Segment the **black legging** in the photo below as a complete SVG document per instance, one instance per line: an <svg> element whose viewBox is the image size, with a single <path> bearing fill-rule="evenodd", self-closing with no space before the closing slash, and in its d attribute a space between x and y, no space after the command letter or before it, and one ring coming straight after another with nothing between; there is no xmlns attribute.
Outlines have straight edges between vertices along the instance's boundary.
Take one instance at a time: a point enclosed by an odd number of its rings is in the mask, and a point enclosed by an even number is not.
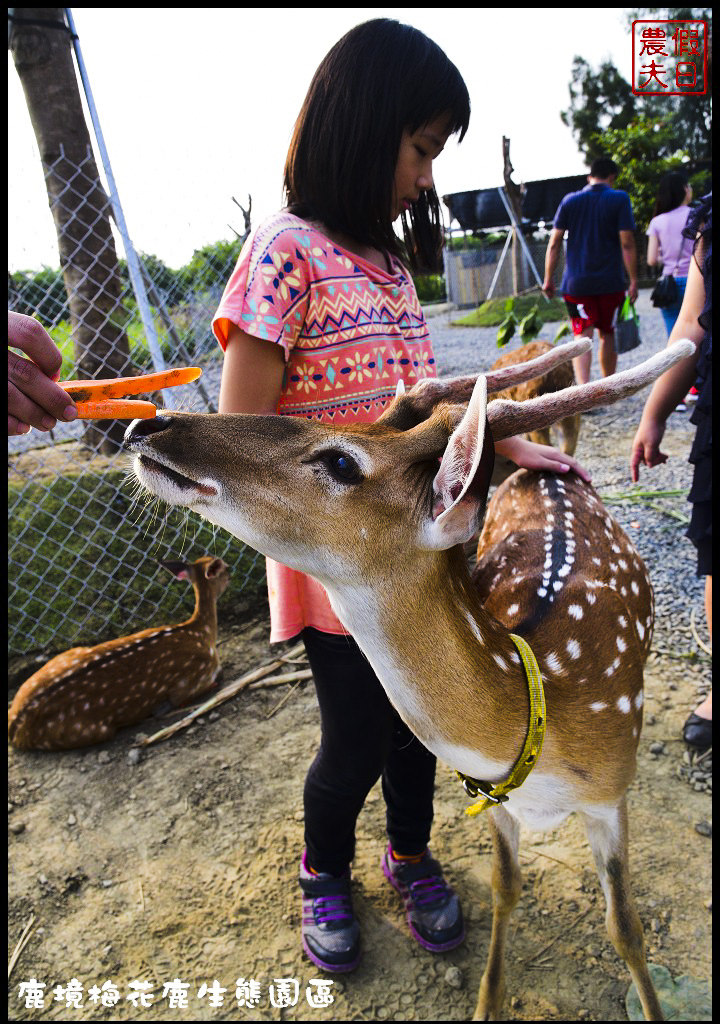
<svg viewBox="0 0 720 1024"><path fill-rule="evenodd" d="M368 793L380 776L387 809L387 831L394 850L407 856L422 852L428 843L433 815L433 797L436 759L409 730L392 707L370 665L351 637L328 634L308 627L302 634L316 686L321 716L321 746L307 774L304 791L305 837L308 864L316 871L340 875L351 862L355 851L355 824Z"/></svg>

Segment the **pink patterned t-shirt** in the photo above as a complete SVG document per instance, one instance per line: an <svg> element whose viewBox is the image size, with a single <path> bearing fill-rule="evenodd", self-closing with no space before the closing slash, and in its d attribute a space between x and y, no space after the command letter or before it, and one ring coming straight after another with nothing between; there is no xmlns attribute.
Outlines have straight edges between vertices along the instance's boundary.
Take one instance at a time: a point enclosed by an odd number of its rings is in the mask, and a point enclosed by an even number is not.
<svg viewBox="0 0 720 1024"><path fill-rule="evenodd" d="M436 376L436 366L428 329L412 280L406 269L393 256L386 271L346 250L305 221L285 211L265 220L246 241L213 320L213 331L224 350L233 324L252 336L283 345L287 365L277 413L341 424L375 421L395 395L399 378L410 388L419 378ZM310 626L325 632L343 634L347 632L332 611L324 588L311 578L267 558L267 573L271 620L271 642L286 640Z"/></svg>

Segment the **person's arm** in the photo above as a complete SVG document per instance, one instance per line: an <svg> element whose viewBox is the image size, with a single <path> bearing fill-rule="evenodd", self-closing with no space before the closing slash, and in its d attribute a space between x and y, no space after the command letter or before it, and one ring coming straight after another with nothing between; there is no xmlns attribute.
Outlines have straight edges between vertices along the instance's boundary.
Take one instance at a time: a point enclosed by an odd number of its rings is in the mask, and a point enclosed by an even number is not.
<svg viewBox="0 0 720 1024"><path fill-rule="evenodd" d="M543 292L551 299L555 293L555 286L553 281L554 275L562 250L564 231L558 228L553 228L551 233L546 252L545 265L545 277L542 288Z"/></svg>
<svg viewBox="0 0 720 1024"><path fill-rule="evenodd" d="M657 236L651 233L648 237L648 242L646 260L647 265L653 267L658 261L658 253L659 249Z"/></svg>
<svg viewBox="0 0 720 1024"><path fill-rule="evenodd" d="M639 478L639 468L642 463L649 468L667 462L667 455L661 452L660 445L665 429L667 419L680 401L686 396L696 377L697 352L706 332L697 320L704 306L705 290L703 278L696 262L691 260L686 289L679 315L668 341L668 345L681 338L688 338L695 343L696 353L675 365L656 381L645 404L640 423L633 442L630 464L632 479L635 483Z"/></svg>
<svg viewBox="0 0 720 1024"><path fill-rule="evenodd" d="M251 336L236 326L229 331L225 353L219 399L219 413L276 414L281 393L285 365L284 352L281 345Z"/></svg>
<svg viewBox="0 0 720 1024"><path fill-rule="evenodd" d="M621 230L619 233L621 245L623 261L629 278L629 283L627 291L628 296L633 304L637 299L638 295L637 274L637 260L635 240L633 232L629 230Z"/></svg>
<svg viewBox="0 0 720 1024"><path fill-rule="evenodd" d="M513 462L521 468L562 473L572 470L586 482L590 482L592 476L577 460L553 447L530 441L523 437L515 436L495 442L495 451Z"/></svg>
<svg viewBox="0 0 720 1024"><path fill-rule="evenodd" d="M50 336L35 318L9 310L8 315L8 345L21 350L30 358L25 358L9 348L8 355L8 436L24 434L33 426L42 430L51 430L56 426L57 420L71 421L77 418L76 406L65 391L54 382L59 377L62 361L62 355Z"/></svg>

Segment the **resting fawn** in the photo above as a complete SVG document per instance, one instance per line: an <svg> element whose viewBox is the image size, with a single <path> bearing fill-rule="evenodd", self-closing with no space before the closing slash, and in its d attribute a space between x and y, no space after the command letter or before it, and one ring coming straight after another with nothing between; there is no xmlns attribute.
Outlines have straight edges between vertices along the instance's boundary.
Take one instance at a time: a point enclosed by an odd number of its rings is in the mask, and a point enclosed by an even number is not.
<svg viewBox="0 0 720 1024"><path fill-rule="evenodd" d="M575 477L520 471L494 496L474 586L461 548L480 528L492 467L492 441L532 430L639 390L695 348L684 340L643 364L615 376L520 403L487 400L487 390L511 386L521 369L530 376L547 371L547 357L485 377L424 381L396 400L374 424L350 427L277 416L173 414L133 423L125 436L140 482L167 502L187 506L265 554L315 577L324 585L339 618L356 639L402 718L432 752L465 775L495 784L508 776L523 746L528 727L529 687L510 630L527 637L535 650L545 685L547 728L544 750L527 781L487 815L494 840L494 920L488 961L474 1019L497 1019L503 996L503 957L508 918L519 892L518 837L520 822L538 830L555 826L574 810L583 815L607 901L608 932L635 979L647 1019L663 1019L647 969L642 931L628 883L626 791L633 776L642 715L642 668L652 629L651 591L644 566L591 487ZM553 359L579 354L575 344L547 354Z"/></svg>
<svg viewBox="0 0 720 1024"><path fill-rule="evenodd" d="M174 625L161 625L90 647L75 647L54 657L22 684L8 712L8 736L17 748L56 750L84 747L110 740L119 728L140 722L168 700L174 706L183 705L212 686L218 674L216 601L229 584L229 569L222 559L204 556L189 564L180 561L161 563L179 579L192 582L195 592L195 611L188 621Z"/></svg>

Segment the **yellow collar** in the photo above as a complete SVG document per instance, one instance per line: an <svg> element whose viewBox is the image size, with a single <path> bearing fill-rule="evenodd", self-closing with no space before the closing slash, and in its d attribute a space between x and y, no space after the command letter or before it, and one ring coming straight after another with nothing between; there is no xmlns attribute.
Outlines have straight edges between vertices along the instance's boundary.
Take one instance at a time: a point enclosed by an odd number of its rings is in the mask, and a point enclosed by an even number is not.
<svg viewBox="0 0 720 1024"><path fill-rule="evenodd" d="M510 633L511 638L516 645L524 666L530 697L530 718L528 730L523 748L507 779L493 786L457 772L467 793L473 798L482 797L479 801L466 809L465 814L476 815L493 806L507 801L509 792L517 788L523 783L538 760L542 749L546 726L546 713L544 692L539 668L532 650L525 640L519 636Z"/></svg>

